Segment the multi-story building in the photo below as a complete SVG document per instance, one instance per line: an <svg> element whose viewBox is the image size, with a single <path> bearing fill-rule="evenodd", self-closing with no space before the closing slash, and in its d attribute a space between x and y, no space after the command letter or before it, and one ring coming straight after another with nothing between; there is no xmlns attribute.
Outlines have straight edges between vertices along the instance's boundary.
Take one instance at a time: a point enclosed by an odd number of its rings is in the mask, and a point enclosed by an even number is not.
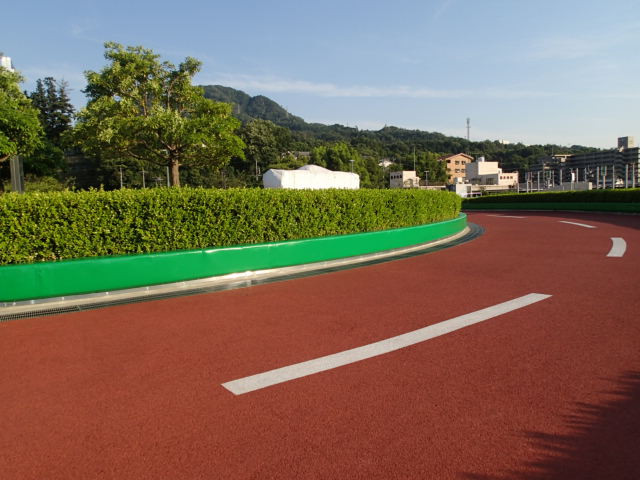
<svg viewBox="0 0 640 480"><path fill-rule="evenodd" d="M567 160L567 167L561 172L562 181L569 181L582 180L592 182L596 187L629 186L635 186L639 184L640 176L640 148L635 145L634 137L619 137L618 142L618 148L610 150L573 155Z"/></svg>
<svg viewBox="0 0 640 480"><path fill-rule="evenodd" d="M618 142L618 148L604 151L600 151L571 155L555 155L543 158L527 172L528 179L538 184L543 188L548 188L570 182L591 182L595 188L609 188L613 186L624 187L634 187L640 185L640 148L636 145L633 137L619 137Z"/></svg>
<svg viewBox="0 0 640 480"><path fill-rule="evenodd" d="M395 171L390 173L390 188L418 188L420 180L415 171Z"/></svg>
<svg viewBox="0 0 640 480"><path fill-rule="evenodd" d="M525 175L524 181L536 182L534 183L540 186L540 189L548 188L555 184L560 182L561 171L563 172L567 165L567 160L572 156L568 154L552 154L552 155L540 158L537 164L531 166Z"/></svg>
<svg viewBox="0 0 640 480"><path fill-rule="evenodd" d="M466 177L466 173L467 165L474 160L472 156L462 153L451 155L439 158L438 161L445 163L447 172L448 183L463 183Z"/></svg>
<svg viewBox="0 0 640 480"><path fill-rule="evenodd" d="M471 185L496 186L509 188L517 186L518 181L518 173L504 173L498 165L498 162L489 162L485 161L484 157L480 156L477 160L466 165L466 179Z"/></svg>
<svg viewBox="0 0 640 480"><path fill-rule="evenodd" d="M5 68L10 71L14 71L13 65L10 57L6 56L1 52L0 53L0 66Z"/></svg>

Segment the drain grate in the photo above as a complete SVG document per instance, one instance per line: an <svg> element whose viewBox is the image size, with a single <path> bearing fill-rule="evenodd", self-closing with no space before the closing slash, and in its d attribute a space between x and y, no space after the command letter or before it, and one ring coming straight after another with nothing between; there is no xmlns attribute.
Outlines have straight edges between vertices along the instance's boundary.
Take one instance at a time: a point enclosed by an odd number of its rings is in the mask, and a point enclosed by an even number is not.
<svg viewBox="0 0 640 480"><path fill-rule="evenodd" d="M40 310L32 310L23 312L8 314L0 315L0 322L3 322L13 320L23 319L41 316L46 316L79 311L82 310L77 306L73 306L69 305L71 306L52 308L48 308Z"/></svg>

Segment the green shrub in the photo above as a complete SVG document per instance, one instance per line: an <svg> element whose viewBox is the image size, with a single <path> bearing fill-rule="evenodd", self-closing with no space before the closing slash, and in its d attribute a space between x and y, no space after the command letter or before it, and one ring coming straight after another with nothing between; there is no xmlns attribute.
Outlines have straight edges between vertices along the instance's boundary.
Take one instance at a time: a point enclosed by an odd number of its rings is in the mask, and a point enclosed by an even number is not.
<svg viewBox="0 0 640 480"><path fill-rule="evenodd" d="M604 189L581 191L547 192L521 193L493 195L464 199L464 205L471 204L489 203L493 204L504 203L547 203L551 202L555 203L576 202L598 202L635 203L640 202L640 188L634 189L616 189L618 190Z"/></svg>
<svg viewBox="0 0 640 480"><path fill-rule="evenodd" d="M455 218L460 211L461 199L453 193L418 190L331 190L313 191L246 189L216 190L183 188L169 189L33 193L24 195L8 194L0 196L0 264L26 263L86 257L156 252L247 244L364 232L418 225Z"/></svg>

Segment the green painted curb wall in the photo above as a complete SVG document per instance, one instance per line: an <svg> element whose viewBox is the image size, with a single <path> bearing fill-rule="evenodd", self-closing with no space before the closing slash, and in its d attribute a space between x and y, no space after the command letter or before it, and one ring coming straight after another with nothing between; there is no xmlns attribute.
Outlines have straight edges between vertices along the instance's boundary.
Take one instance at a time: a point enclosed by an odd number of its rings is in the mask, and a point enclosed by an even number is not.
<svg viewBox="0 0 640 480"><path fill-rule="evenodd" d="M373 253L430 242L461 232L467 226L467 216L461 213L457 218L442 222L411 227L365 233L218 248L122 256L89 258L56 262L46 262L24 265L0 266L0 301L5 303L118 290L198 279L221 275L304 264Z"/></svg>
<svg viewBox="0 0 640 480"><path fill-rule="evenodd" d="M484 210L539 210L562 211L588 211L609 212L640 213L640 203L600 202L497 202L493 203L485 202L476 202L471 201L465 202L463 200L462 209L467 211Z"/></svg>

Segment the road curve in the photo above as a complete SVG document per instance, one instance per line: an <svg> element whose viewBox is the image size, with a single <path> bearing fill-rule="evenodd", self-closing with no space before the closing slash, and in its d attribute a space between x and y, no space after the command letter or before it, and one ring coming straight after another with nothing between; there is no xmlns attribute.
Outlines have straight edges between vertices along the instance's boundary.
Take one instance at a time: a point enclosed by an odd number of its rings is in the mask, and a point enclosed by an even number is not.
<svg viewBox="0 0 640 480"><path fill-rule="evenodd" d="M503 479L640 478L637 438L640 431L640 300L636 290L640 280L640 216L568 213L523 213L516 215L469 213L469 220L485 228L485 234L472 242L425 255L315 276L246 288L69 314L0 323L0 479L311 478ZM392 339L531 294L541 294L541 301L367 358L236 396L223 383ZM614 237L625 240L623 254L608 257Z"/></svg>

